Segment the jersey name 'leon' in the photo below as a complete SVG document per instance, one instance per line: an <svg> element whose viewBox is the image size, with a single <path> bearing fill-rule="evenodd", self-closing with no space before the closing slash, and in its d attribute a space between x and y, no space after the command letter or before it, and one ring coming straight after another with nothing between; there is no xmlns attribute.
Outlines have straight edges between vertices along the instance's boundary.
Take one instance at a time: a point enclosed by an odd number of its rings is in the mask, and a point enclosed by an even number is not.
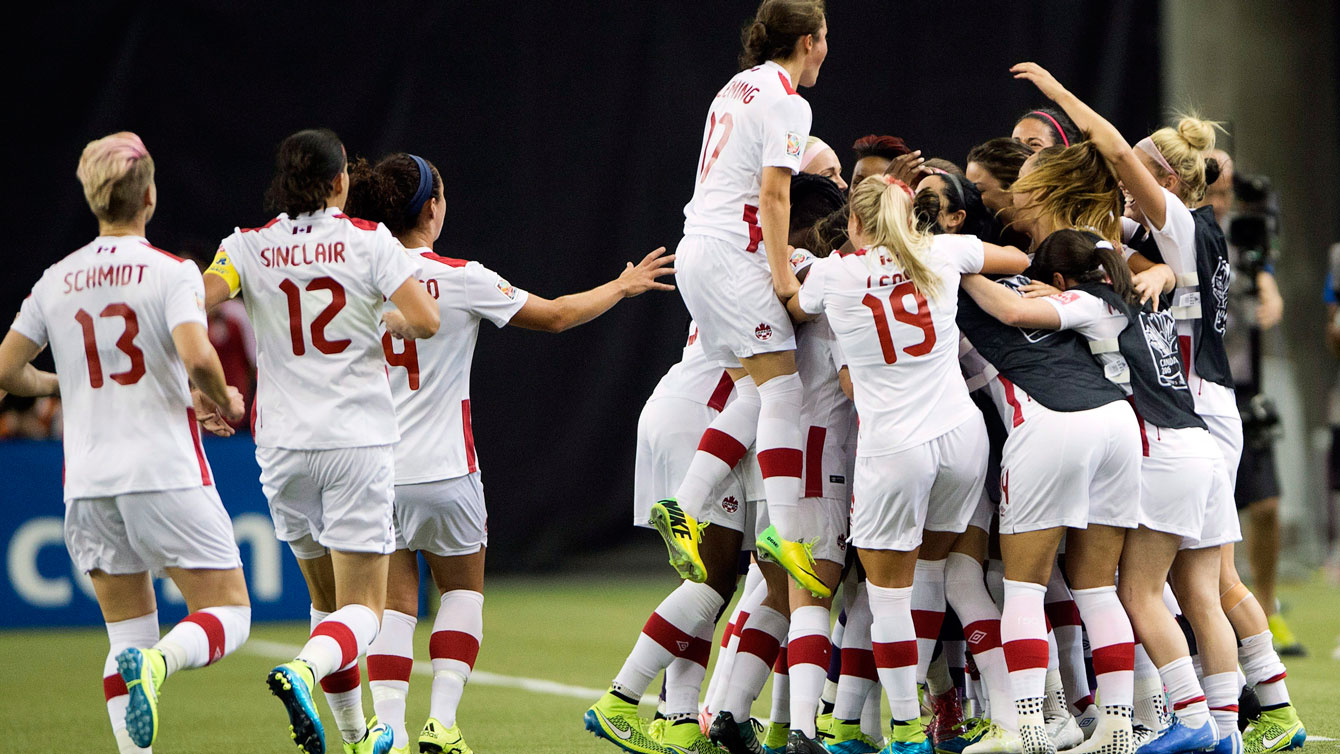
<svg viewBox="0 0 1340 754"><path fill-rule="evenodd" d="M64 278L65 288L63 293L77 292L107 286L121 286L141 283L147 264L124 264L120 265L107 265L76 270L65 274Z"/></svg>
<svg viewBox="0 0 1340 754"><path fill-rule="evenodd" d="M295 266L323 263L344 263L345 243L337 241L331 244L317 243L314 249L309 250L307 244L297 244L290 246L269 247L261 249L260 255L263 266L269 268Z"/></svg>

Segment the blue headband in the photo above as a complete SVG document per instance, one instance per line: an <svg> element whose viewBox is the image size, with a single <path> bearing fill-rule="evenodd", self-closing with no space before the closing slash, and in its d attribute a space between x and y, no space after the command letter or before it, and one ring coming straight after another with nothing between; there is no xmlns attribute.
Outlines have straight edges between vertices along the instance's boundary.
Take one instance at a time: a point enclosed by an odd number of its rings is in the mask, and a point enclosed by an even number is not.
<svg viewBox="0 0 1340 754"><path fill-rule="evenodd" d="M411 154L409 156L416 164L419 174L419 182L417 190L411 199L407 208L407 218L416 218L431 195L433 184L432 172L427 162L419 156Z"/></svg>

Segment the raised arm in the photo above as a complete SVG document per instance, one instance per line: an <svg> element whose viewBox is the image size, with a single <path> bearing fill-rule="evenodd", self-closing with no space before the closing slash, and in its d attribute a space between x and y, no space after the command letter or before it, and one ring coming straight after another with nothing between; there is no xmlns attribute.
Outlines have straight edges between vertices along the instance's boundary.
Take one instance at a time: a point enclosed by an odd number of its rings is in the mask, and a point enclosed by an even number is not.
<svg viewBox="0 0 1340 754"><path fill-rule="evenodd" d="M1138 159L1130 145L1113 125L1067 90L1047 71L1035 63L1026 62L1017 64L1011 68L1014 78L1027 80L1035 84L1041 92L1063 109L1076 125L1099 150L1116 171L1124 186L1154 228L1162 229L1166 218L1166 204L1163 189Z"/></svg>
<svg viewBox="0 0 1340 754"><path fill-rule="evenodd" d="M40 370L29 363L41 352L42 347L27 337L11 329L0 344L0 391L24 397L33 397L53 395L59 391L57 374Z"/></svg>
<svg viewBox="0 0 1340 754"><path fill-rule="evenodd" d="M1005 324L1018 327L1059 329L1061 324L1060 318L1053 306L1042 299L1027 299L1006 287L979 275L967 275L962 278L961 286L982 309Z"/></svg>
<svg viewBox="0 0 1340 754"><path fill-rule="evenodd" d="M630 298L651 290L674 290L674 286L657 280L676 271L670 265L676 257L672 254L667 255L663 246L650 253L636 266L629 262L619 277L596 288L584 292L566 295L550 300L531 293L508 324L527 329L549 332L560 332L593 320L607 311L624 298Z"/></svg>

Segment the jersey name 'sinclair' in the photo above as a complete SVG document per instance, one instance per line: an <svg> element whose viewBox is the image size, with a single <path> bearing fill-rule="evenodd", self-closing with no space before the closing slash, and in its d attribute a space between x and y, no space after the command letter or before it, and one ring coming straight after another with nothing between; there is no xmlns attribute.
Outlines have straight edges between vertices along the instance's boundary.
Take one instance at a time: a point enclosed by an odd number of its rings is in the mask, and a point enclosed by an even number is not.
<svg viewBox="0 0 1340 754"><path fill-rule="evenodd" d="M382 344L388 366L401 439L395 449L396 484L413 484L457 477L478 471L471 421L469 390L471 367L480 321L486 319L499 327L505 326L526 303L529 293L514 287L496 273L477 262L442 257L422 248L408 252L422 261L422 279L430 295L436 299L441 322L437 335L424 340L400 340L383 331Z"/></svg>
<svg viewBox="0 0 1340 754"><path fill-rule="evenodd" d="M762 235L758 214L763 167L780 167L797 173L811 124L811 112L808 103L798 95L784 68L771 61L736 74L715 96L704 126L704 135L695 174L693 199L685 206L684 235L708 235L731 243L752 253L762 247Z"/></svg>
<svg viewBox="0 0 1340 754"><path fill-rule="evenodd" d="M417 275L418 266L384 226L347 217L334 208L290 217L283 213L262 228L236 231L223 241L210 272L225 278L234 294L241 290L256 335L258 358L254 424L257 445L293 449L328 449L392 444L399 438L379 333L382 305L403 283Z"/></svg>
<svg viewBox="0 0 1340 754"><path fill-rule="evenodd" d="M50 345L59 380L64 413L65 500L211 485L213 478L199 441L185 370L172 339L173 328L186 323L206 324L203 283L196 265L152 246L142 237L102 236L47 269L24 303L12 329L40 345Z"/></svg>
<svg viewBox="0 0 1340 754"><path fill-rule="evenodd" d="M900 271L872 272L862 255L888 253L879 249L826 257L813 265L800 291L800 306L809 313L825 312L850 369L856 406L860 417L858 456L887 454L934 439L972 417L977 410L971 402L958 365L957 289L962 274L980 272L985 261L981 241L971 236L937 235L923 258L939 278L941 287L938 298L925 297Z"/></svg>

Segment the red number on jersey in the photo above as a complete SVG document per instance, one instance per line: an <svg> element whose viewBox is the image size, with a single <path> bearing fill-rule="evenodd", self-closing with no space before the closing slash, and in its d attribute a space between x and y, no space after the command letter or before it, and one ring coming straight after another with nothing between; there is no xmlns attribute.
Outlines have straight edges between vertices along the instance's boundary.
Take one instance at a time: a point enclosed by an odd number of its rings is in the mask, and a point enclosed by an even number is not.
<svg viewBox="0 0 1340 754"><path fill-rule="evenodd" d="M922 341L915 345L902 348L903 352L914 357L930 353L936 342L936 335L929 307L924 297L909 280L892 287L889 298L894 317L897 321L918 327L924 334ZM883 303L879 298L867 293L863 298L861 303L871 310L875 323L876 331L886 365L897 362L897 350L892 340L891 331ZM904 304L904 297L912 294L917 304L917 311L913 313L907 311Z"/></svg>
<svg viewBox="0 0 1340 754"><path fill-rule="evenodd" d="M341 284L329 277L320 277L309 282L306 287L306 291L326 290L331 293L332 301L311 321L310 332L313 346L322 353L329 354L342 353L351 343L350 339L331 341L325 337L325 328L346 304L346 294ZM297 356L303 356L306 350L302 326L301 292L296 283L289 279L285 279L278 286L285 293L288 305L289 325L293 353Z"/></svg>
<svg viewBox="0 0 1340 754"><path fill-rule="evenodd" d="M395 338L388 332L382 335L382 345L388 365L406 368L408 375L408 385L411 390L418 390L420 386L420 375L416 344L414 340L403 340L404 348L403 352L395 352L394 347Z"/></svg>
<svg viewBox="0 0 1340 754"><path fill-rule="evenodd" d="M139 331L137 315L129 306L123 303L116 303L107 305L98 316L107 318L120 316L124 321L125 329L116 342L116 347L130 358L130 366L127 370L109 375L112 380L122 385L136 384L146 373L146 369L143 351L133 342ZM104 383L102 368L95 335L93 317L81 308L75 315L83 334L86 358L89 374L90 386L95 389L102 387Z"/></svg>
<svg viewBox="0 0 1340 754"><path fill-rule="evenodd" d="M701 161L700 176L700 182L705 179L716 161L729 138L733 127L733 120L730 113L724 113L718 121L714 112L710 117L710 125L707 139L704 144L704 149ZM712 137L718 124L722 126L723 130L721 136L709 158L706 150L710 146Z"/></svg>

